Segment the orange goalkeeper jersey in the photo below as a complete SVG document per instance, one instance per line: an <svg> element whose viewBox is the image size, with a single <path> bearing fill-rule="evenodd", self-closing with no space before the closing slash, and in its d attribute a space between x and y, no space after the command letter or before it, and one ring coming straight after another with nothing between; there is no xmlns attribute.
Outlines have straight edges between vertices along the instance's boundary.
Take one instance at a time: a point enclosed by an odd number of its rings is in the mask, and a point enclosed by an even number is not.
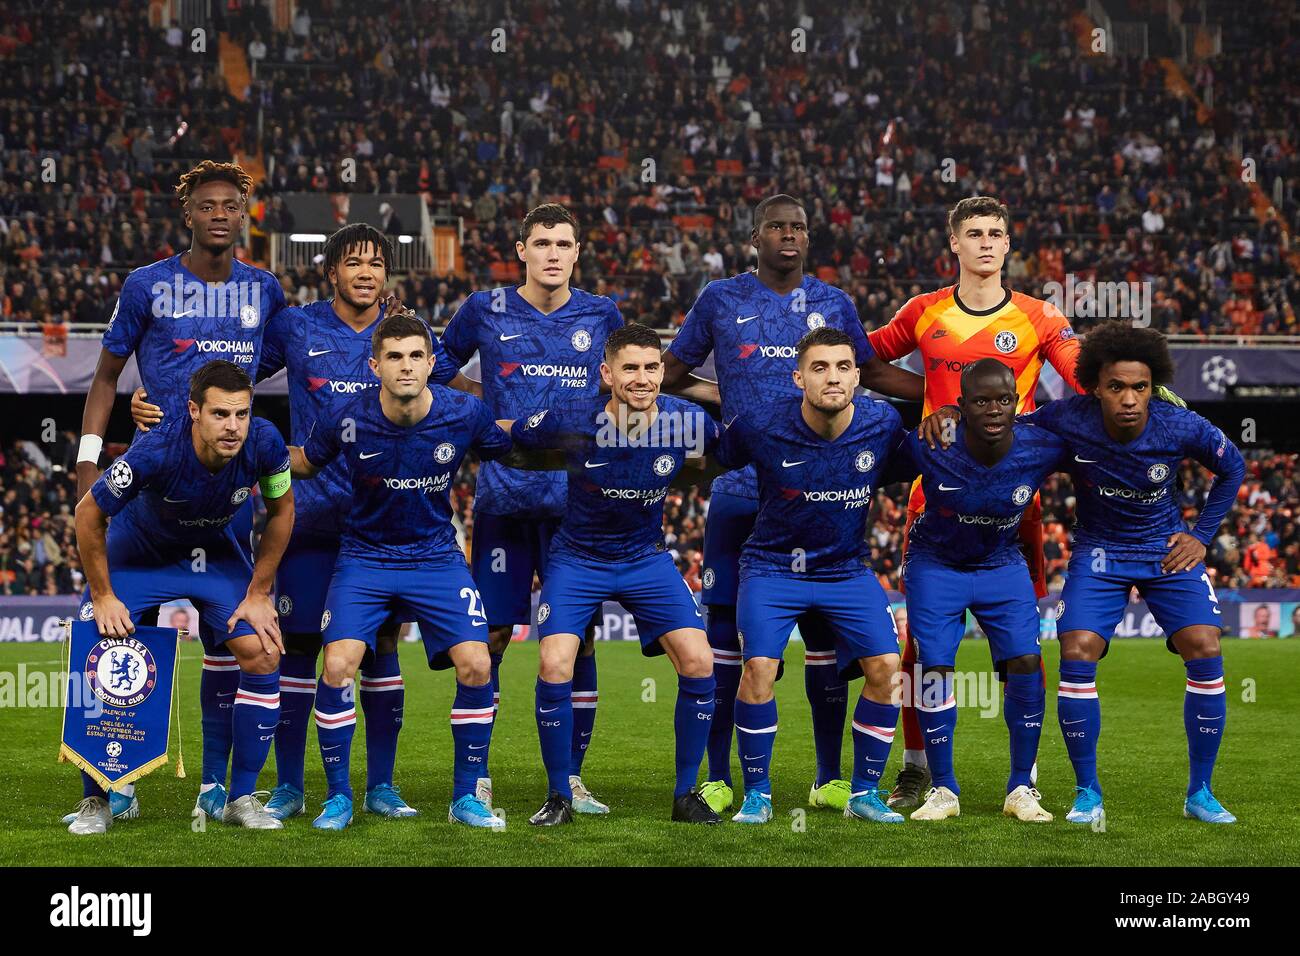
<svg viewBox="0 0 1300 956"><path fill-rule="evenodd" d="M955 405L960 391L960 375L962 368L982 358L995 358L1010 367L1016 379L1019 400L1017 414L1035 410L1034 396L1043 364L1048 361L1074 391L1081 391L1074 372L1080 346L1066 317L1052 303L1009 290L1000 306L976 312L961 304L955 285L911 298L886 325L867 335L875 352L885 361L894 361L917 349L921 352L925 382L923 415L928 415L943 405ZM913 486L909 507L917 511L925 504L919 479Z"/></svg>

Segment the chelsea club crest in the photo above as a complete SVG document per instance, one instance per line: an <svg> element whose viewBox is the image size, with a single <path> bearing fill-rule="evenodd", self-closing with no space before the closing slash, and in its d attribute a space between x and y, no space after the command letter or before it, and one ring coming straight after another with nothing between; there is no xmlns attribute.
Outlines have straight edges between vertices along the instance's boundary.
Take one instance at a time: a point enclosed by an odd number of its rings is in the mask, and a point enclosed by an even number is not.
<svg viewBox="0 0 1300 956"><path fill-rule="evenodd" d="M106 704L115 707L127 708L137 706L150 695L157 683L157 665L149 648L136 639L109 637L101 640L94 645L87 657L84 669L87 681L95 695Z"/></svg>

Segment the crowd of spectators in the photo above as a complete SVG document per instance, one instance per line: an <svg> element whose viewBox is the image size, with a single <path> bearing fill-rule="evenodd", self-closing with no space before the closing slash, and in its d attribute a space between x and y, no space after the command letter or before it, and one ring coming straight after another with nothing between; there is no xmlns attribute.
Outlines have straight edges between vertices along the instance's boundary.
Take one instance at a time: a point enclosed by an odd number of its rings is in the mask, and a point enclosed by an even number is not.
<svg viewBox="0 0 1300 956"><path fill-rule="evenodd" d="M0 32L0 132L5 160L0 183L0 319L77 323L106 319L125 271L189 245L170 194L178 172L200 158L260 154L268 173L254 204L265 230L284 227L283 193L298 191L424 192L432 213L464 219L463 274L408 279L402 297L439 325L469 290L511 279L516 223L537 202L557 198L574 208L586 228L575 283L614 296L629 317L664 328L679 323L703 281L748 267L747 237L755 200L778 189L804 198L811 218L811 263L852 295L868 327L884 323L907 297L954 279L943 212L963 195L992 192L1010 203L1015 221L1007 284L1035 295L1062 279L1150 282L1154 324L1167 332L1295 332L1300 289L1287 240L1300 229L1297 78L1298 15L1288 0L1263 0L1242 17L1224 9L1222 54L1188 64L1184 76L1207 110L1176 91L1158 60L1092 55L1075 31L1078 4L1064 0L865 2L834 12L820 5L624 0L443 1L434 7L383 0L361 8L335 0L301 0L288 30L273 30L266 3L244 0L224 27L245 48L254 74L245 100L227 90L211 35L201 51L177 23L151 28L134 0L86 7L66 0L14 0ZM285 284L294 298L319 295L320 277L287 274ZM1254 208L1257 182L1273 205L1260 219ZM344 181L344 159L356 159L356 181Z"/></svg>

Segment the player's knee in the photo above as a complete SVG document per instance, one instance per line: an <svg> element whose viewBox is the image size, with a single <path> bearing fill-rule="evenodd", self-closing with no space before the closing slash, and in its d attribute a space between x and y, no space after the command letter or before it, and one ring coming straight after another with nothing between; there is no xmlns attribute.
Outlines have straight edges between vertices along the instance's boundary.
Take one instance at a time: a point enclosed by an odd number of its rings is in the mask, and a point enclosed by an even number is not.
<svg viewBox="0 0 1300 956"><path fill-rule="evenodd" d="M489 629L489 649L491 654L503 655L510 644L513 634L513 624Z"/></svg>
<svg viewBox="0 0 1300 956"><path fill-rule="evenodd" d="M464 650L453 658L457 681L467 687L480 687L489 683L491 679L491 660L487 646L481 643L471 642L460 645Z"/></svg>
<svg viewBox="0 0 1300 956"><path fill-rule="evenodd" d="M562 683L572 680L574 669L574 659L573 655L566 653L558 643L550 641L543 641L539 654L539 676L545 683Z"/></svg>
<svg viewBox="0 0 1300 956"><path fill-rule="evenodd" d="M747 703L763 703L772 698L776 675L780 662L774 659L764 658L752 658L744 663L738 692L738 696Z"/></svg>
<svg viewBox="0 0 1300 956"><path fill-rule="evenodd" d="M712 650L704 640L691 641L678 655L679 674L684 677L694 678L711 676L713 672L713 657Z"/></svg>
<svg viewBox="0 0 1300 956"><path fill-rule="evenodd" d="M1173 637L1173 644L1185 661L1219 656L1221 652L1219 630L1213 627L1193 626L1178 631Z"/></svg>
<svg viewBox="0 0 1300 956"><path fill-rule="evenodd" d="M1022 655L1005 661L1006 673L1011 674L1034 674L1039 673L1041 666L1041 658L1037 655Z"/></svg>
<svg viewBox="0 0 1300 956"><path fill-rule="evenodd" d="M892 699L896 696L902 697L899 679L900 671L900 659L898 654L887 654L861 659L861 665L865 680L863 694L877 701Z"/></svg>
<svg viewBox="0 0 1300 956"><path fill-rule="evenodd" d="M359 662L352 660L350 656L340 649L335 651L336 645L326 645L324 660L322 668L322 679L326 685L337 688L344 686L354 675Z"/></svg>
<svg viewBox="0 0 1300 956"><path fill-rule="evenodd" d="M1070 631L1059 636L1061 661L1072 661L1095 662L1099 661L1105 649L1105 641L1097 634L1087 631Z"/></svg>

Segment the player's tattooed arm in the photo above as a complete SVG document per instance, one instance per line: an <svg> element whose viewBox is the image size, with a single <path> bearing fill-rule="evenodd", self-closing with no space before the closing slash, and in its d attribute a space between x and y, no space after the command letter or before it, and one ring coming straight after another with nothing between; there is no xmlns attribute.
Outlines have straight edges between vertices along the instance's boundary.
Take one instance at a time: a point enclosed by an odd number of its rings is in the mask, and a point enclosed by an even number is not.
<svg viewBox="0 0 1300 956"><path fill-rule="evenodd" d="M271 597L276 572L291 535L294 519L294 498L291 485L282 495L272 498L264 496L267 513L267 523L259 541L253 572L245 597L227 622L228 633L233 632L236 623L242 619L252 626L267 654L277 651L284 653L284 647L279 627L277 612Z"/></svg>
<svg viewBox="0 0 1300 956"><path fill-rule="evenodd" d="M132 419L141 432L148 432L150 428L162 421L163 413L161 407L148 402L146 390L141 385L133 393L130 406Z"/></svg>
<svg viewBox="0 0 1300 956"><path fill-rule="evenodd" d="M924 377L885 361L874 355L860 366L860 385L877 393L908 401L920 402L924 399Z"/></svg>
<svg viewBox="0 0 1300 956"><path fill-rule="evenodd" d="M960 409L954 405L947 405L940 408L922 420L918 428L918 435L932 450L936 448L936 443L946 449L956 438L956 425L961 416Z"/></svg>
<svg viewBox="0 0 1300 956"><path fill-rule="evenodd" d="M97 628L102 636L125 637L135 629L127 609L112 591L106 551L106 537L108 518L91 494L85 494L77 505L75 511L76 539L82 566L91 595Z"/></svg>
<svg viewBox="0 0 1300 956"><path fill-rule="evenodd" d="M127 358L115 354L107 349L102 349L87 396L84 408L81 432L83 436L103 436L107 428L116 394L117 382L127 362ZM78 461L76 473L78 499L83 498L100 474L97 462Z"/></svg>

